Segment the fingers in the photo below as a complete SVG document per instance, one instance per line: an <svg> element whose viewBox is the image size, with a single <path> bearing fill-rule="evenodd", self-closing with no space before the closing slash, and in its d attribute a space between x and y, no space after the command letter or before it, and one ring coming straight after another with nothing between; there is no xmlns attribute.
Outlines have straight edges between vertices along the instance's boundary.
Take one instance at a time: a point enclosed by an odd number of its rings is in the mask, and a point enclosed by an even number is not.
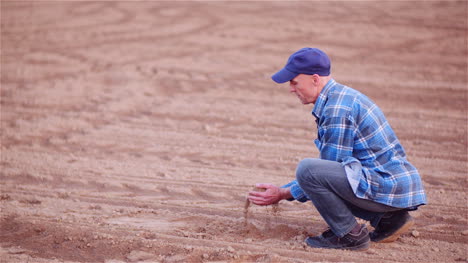
<svg viewBox="0 0 468 263"><path fill-rule="evenodd" d="M256 205L267 205L269 204L265 199L261 197L249 196L249 200Z"/></svg>
<svg viewBox="0 0 468 263"><path fill-rule="evenodd" d="M277 203L278 199L275 195L272 195L265 192L249 192L248 199L253 203L257 205L269 205L275 203Z"/></svg>
<svg viewBox="0 0 468 263"><path fill-rule="evenodd" d="M267 197L264 192L262 192L250 191L247 198L253 203L257 205L266 205L267 203Z"/></svg>
<svg viewBox="0 0 468 263"><path fill-rule="evenodd" d="M276 201L269 198L259 197L254 196L250 196L249 199L250 201L256 205L265 206L270 205L278 202L274 202Z"/></svg>
<svg viewBox="0 0 468 263"><path fill-rule="evenodd" d="M260 188L269 189L276 186L274 186L274 185L266 183L259 183L255 185L257 186L255 187Z"/></svg>
<svg viewBox="0 0 468 263"><path fill-rule="evenodd" d="M266 196L266 193L265 192L251 191L249 192L248 193L249 196L264 197Z"/></svg>
<svg viewBox="0 0 468 263"><path fill-rule="evenodd" d="M257 205L270 205L276 203L280 200L279 198L279 194L278 187L272 184L266 183L260 183L255 185L257 188L266 189L266 191L250 191L248 192L248 196L247 198L253 203Z"/></svg>

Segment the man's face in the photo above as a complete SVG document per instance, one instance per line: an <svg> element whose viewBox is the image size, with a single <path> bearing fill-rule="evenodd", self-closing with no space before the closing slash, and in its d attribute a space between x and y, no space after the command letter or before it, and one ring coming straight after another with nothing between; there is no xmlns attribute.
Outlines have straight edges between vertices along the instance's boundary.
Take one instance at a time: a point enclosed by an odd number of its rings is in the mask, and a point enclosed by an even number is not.
<svg viewBox="0 0 468 263"><path fill-rule="evenodd" d="M300 74L290 81L290 92L295 94L305 106L305 104L315 103L319 94L318 89L319 78L318 75L312 75Z"/></svg>

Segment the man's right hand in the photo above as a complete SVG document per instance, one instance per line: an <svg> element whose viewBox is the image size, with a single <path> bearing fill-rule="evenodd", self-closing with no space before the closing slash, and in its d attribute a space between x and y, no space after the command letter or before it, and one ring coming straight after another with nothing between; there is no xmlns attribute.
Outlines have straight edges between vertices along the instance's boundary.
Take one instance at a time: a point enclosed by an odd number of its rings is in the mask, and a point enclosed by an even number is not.
<svg viewBox="0 0 468 263"><path fill-rule="evenodd" d="M275 204L284 199L288 199L292 198L289 188L281 188L274 185L270 184L261 183L256 185L257 188L263 188L267 190L263 192L255 191L250 191L248 194L248 199L253 203L257 205L261 205L262 206Z"/></svg>

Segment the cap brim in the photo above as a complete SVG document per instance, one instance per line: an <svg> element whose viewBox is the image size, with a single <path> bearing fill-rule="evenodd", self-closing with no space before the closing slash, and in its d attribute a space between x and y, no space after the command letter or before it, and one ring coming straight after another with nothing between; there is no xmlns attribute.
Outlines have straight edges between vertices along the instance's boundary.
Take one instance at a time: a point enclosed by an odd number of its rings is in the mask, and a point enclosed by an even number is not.
<svg viewBox="0 0 468 263"><path fill-rule="evenodd" d="M289 81L296 77L299 74L290 71L285 68L283 68L272 76L272 80L276 82L277 83L284 83Z"/></svg>

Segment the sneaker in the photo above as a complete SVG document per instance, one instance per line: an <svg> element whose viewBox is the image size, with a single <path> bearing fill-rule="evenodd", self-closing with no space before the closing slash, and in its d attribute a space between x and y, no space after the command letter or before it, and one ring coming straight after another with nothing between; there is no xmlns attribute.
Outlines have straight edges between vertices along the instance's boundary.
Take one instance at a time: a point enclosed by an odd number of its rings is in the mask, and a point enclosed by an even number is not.
<svg viewBox="0 0 468 263"><path fill-rule="evenodd" d="M401 211L390 212L385 214L380 221L374 231L370 233L370 237L371 241L375 242L379 242L383 243L392 242L398 239L402 233L406 232L409 228L413 226L414 222L412 218L406 210L399 210Z"/></svg>
<svg viewBox="0 0 468 263"><path fill-rule="evenodd" d="M344 236L340 238L333 233L330 229L321 234L320 236L308 237L305 241L310 247L319 248L335 249L358 250L364 250L369 248L370 244L370 240L368 231L365 225L361 225L359 233L355 234L349 233Z"/></svg>

